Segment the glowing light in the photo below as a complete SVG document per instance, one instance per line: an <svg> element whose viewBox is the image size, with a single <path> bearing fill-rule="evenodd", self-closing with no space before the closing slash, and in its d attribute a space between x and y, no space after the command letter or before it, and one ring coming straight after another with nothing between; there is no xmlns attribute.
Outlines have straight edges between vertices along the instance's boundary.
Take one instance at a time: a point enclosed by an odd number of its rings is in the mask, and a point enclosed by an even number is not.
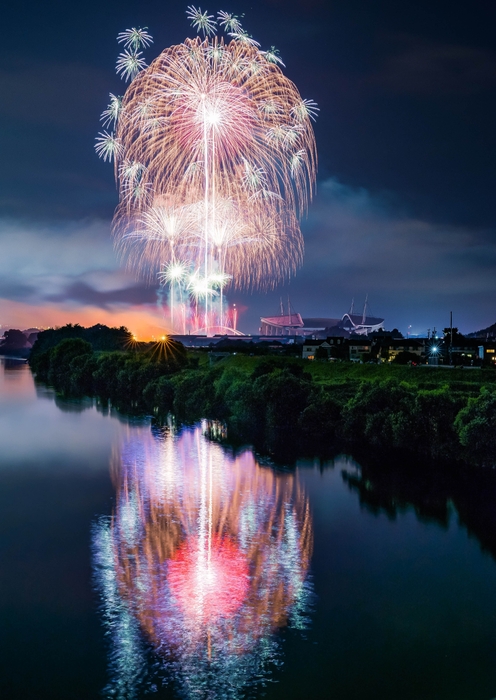
<svg viewBox="0 0 496 700"><path fill-rule="evenodd" d="M216 23L213 16L204 11L202 14L201 8L196 8L193 6L189 6L186 14L191 21L193 27L207 35L210 35L214 33L216 28Z"/></svg>
<svg viewBox="0 0 496 700"><path fill-rule="evenodd" d="M145 678L146 656L139 644L139 629L155 650L154 670L175 678L183 697L224 697L233 700L246 696L246 685L264 682L281 653L274 631L288 624L299 629L306 626L310 589L307 577L312 547L312 525L308 501L295 474L279 474L258 465L250 451L231 458L217 443L209 442L203 433L222 435L222 425L212 424L178 432L173 423L153 436L145 431L134 431L122 447L122 455L115 453L110 467L116 490L116 507L113 519L100 522L94 537L96 575L102 596L103 612L112 639L110 696L138 697L139 673Z"/></svg>
<svg viewBox="0 0 496 700"><path fill-rule="evenodd" d="M204 556L199 540L194 538L183 543L168 564L168 580L171 593L175 597L184 613L196 622L200 620L204 623L217 621L219 617L230 617L240 608L249 590L248 563L245 555L229 539L214 536L210 544L208 556Z"/></svg>
<svg viewBox="0 0 496 700"><path fill-rule="evenodd" d="M273 47L264 52L243 28L238 16L221 11L216 18L191 5L186 12L194 28L204 35L166 49L147 67L139 49L148 47L153 38L143 29L132 28L118 35L126 50L118 58L117 72L132 81L122 100L114 97L103 115L105 125L114 124L117 132L100 134L96 148L103 159L115 159L120 201L114 217L115 242L131 268L151 281L181 260L191 274L205 281L202 289L193 290L194 316L186 307L185 290L178 287L185 279L163 275L160 280L171 287L171 307L182 305L183 318L209 329L223 323L225 297L213 293L206 281L220 274L229 286L269 289L293 274L302 261L303 245L298 219L308 206L316 176L316 148L311 122L319 111L314 101L302 98L294 84L284 76L278 51ZM225 31L229 40L217 35L217 31ZM199 301L204 307L198 315Z"/></svg>

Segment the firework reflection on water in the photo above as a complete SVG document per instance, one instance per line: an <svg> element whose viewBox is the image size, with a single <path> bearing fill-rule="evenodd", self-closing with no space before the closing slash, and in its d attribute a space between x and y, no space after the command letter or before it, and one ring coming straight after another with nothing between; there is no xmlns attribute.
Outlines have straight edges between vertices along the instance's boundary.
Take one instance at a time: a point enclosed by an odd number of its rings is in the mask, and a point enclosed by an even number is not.
<svg viewBox="0 0 496 700"><path fill-rule="evenodd" d="M312 547L312 525L308 501L295 474L278 474L257 464L250 450L233 457L205 437L206 425L175 434L170 428L153 434L131 433L120 454L114 454L111 467L116 490L116 506L112 519L102 519L95 527L93 542L95 577L101 596L103 620L110 640L110 682L104 693L106 697L131 698L172 680L182 697L237 698L245 694L248 687L266 683L282 659L277 630L287 625L305 628L311 592L308 573Z"/></svg>

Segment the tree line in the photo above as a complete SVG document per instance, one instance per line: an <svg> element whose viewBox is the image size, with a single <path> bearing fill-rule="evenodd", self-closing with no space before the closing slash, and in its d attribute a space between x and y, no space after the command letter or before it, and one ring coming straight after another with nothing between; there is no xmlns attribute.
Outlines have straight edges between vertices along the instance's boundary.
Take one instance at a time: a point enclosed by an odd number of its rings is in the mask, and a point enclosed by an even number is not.
<svg viewBox="0 0 496 700"><path fill-rule="evenodd" d="M333 383L321 382L310 373L308 363L293 358L237 357L224 358L211 366L206 358L187 351L181 343L168 339L155 343L135 343L127 329L83 329L74 326L40 333L31 353L30 364L38 379L54 386L57 391L67 394L97 396L124 411L137 411L150 414L159 422L172 412L179 421L193 422L203 417L226 421L231 441L252 443L259 449L284 456L303 451L321 454L341 446L395 451L422 459L465 463L492 467L496 465L496 388L491 379L485 386L466 385L462 382L448 382L426 388L416 382L404 380L406 368L397 368L398 374L381 373L381 368L340 367Z"/></svg>

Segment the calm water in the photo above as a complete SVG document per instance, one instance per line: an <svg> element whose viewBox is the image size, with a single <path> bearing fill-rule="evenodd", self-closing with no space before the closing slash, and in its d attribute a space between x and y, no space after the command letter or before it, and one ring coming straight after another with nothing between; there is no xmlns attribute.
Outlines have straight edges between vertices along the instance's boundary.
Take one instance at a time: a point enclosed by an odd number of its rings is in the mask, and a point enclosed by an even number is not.
<svg viewBox="0 0 496 700"><path fill-rule="evenodd" d="M103 410L90 401L61 401L48 389L35 386L27 366L3 361L0 370L0 415L1 697L10 700L118 698L226 698L265 697L271 699L491 700L496 697L496 495L493 475L452 483L445 477L404 478L364 468L344 456L330 462L299 461L295 470L275 468L249 451L233 453L206 438L207 424L178 432L171 426L158 430Z"/></svg>

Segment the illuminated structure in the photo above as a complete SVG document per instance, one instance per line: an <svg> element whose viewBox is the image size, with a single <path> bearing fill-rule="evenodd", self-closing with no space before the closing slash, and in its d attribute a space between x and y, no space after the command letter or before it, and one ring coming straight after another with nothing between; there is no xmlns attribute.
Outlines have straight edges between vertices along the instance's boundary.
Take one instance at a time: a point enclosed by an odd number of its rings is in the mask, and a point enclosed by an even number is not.
<svg viewBox="0 0 496 700"><path fill-rule="evenodd" d="M221 446L206 439L200 427L175 435L171 428L154 436L139 431L123 448L121 457L115 453L112 463L112 474L117 493L115 513L111 521L102 520L95 531L94 544L96 577L101 591L103 617L112 638L110 697L133 698L142 684L147 663L145 646L150 643L156 656L153 665L175 681L184 697L214 697L239 698L247 685L263 681L280 654L274 632L286 624L304 626L309 594L307 575L312 549L312 526L308 502L295 475L280 475L255 463L251 451L231 458Z"/></svg>
<svg viewBox="0 0 496 700"><path fill-rule="evenodd" d="M229 318L224 297L225 286L268 289L293 274L302 261L303 245L298 219L308 206L316 174L316 149L311 121L318 113L314 101L302 99L295 85L281 71L282 62L276 50L260 51L259 44L246 33L237 17L220 11L216 19L191 6L187 13L195 29L205 35L166 49L147 67L139 49L153 42L146 30L131 28L117 37L126 46L117 63L117 72L132 81L122 99L111 94L111 103L102 116L105 125L116 130L99 134L95 150L105 159L114 159L120 199L113 222L117 246L127 260L129 266L152 281L157 277L170 288L170 322L173 330L212 333L228 330ZM227 39L217 35L218 30L225 32Z"/></svg>
<svg viewBox="0 0 496 700"><path fill-rule="evenodd" d="M280 336L291 335L325 337L336 335L348 336L352 334L359 335L367 335L372 332L382 329L384 325L384 319L355 314L345 313L341 319L325 318L302 318L297 312L273 317L261 317L261 334L269 336Z"/></svg>

